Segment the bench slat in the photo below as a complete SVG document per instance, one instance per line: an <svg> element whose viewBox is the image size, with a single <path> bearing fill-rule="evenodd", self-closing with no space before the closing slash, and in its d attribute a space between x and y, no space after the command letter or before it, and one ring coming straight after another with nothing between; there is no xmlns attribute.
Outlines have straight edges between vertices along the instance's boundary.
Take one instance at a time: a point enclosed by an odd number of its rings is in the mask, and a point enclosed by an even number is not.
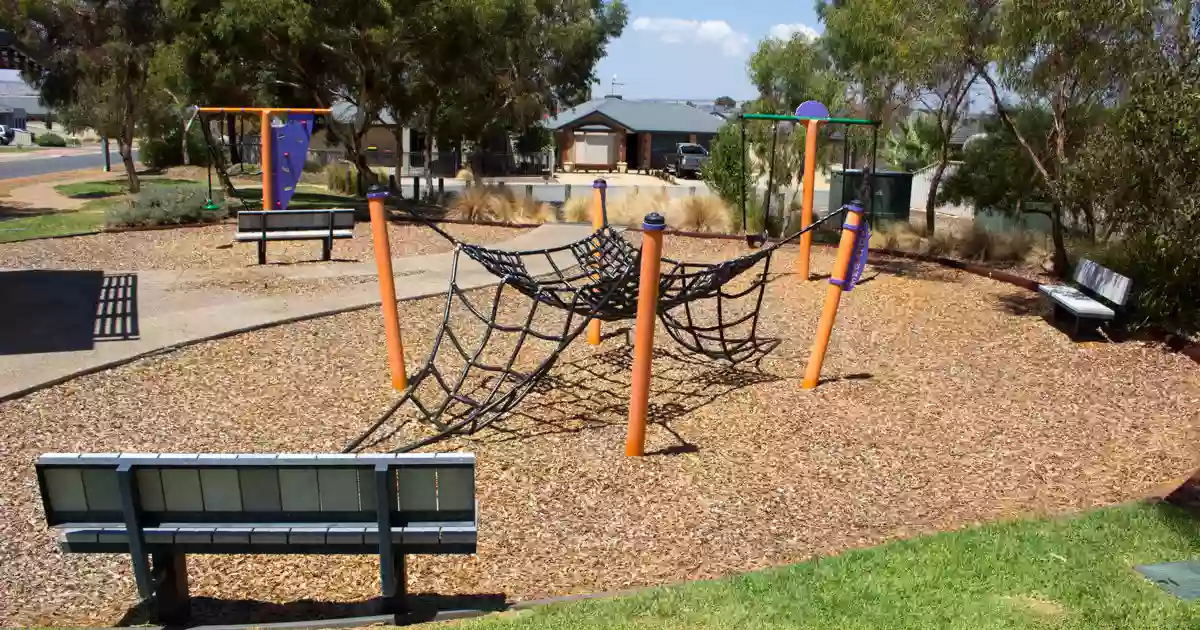
<svg viewBox="0 0 1200 630"><path fill-rule="evenodd" d="M321 511L349 511L354 512L360 510L358 479L357 471L353 469L328 468L330 469L318 469L318 478L320 507Z"/></svg>
<svg viewBox="0 0 1200 630"><path fill-rule="evenodd" d="M398 472L398 479L397 483L399 510L406 511L432 512L437 511L436 468L400 468Z"/></svg>
<svg viewBox="0 0 1200 630"><path fill-rule="evenodd" d="M156 469L148 468L135 470L141 509L150 512L159 512L165 510L165 504L160 471Z"/></svg>
<svg viewBox="0 0 1200 630"><path fill-rule="evenodd" d="M200 512L204 510L202 490L198 470L194 469L173 469L167 468L161 470L161 476L165 507L167 511L191 512Z"/></svg>
<svg viewBox="0 0 1200 630"><path fill-rule="evenodd" d="M282 507L285 511L308 512L316 512L320 510L317 472L316 468L283 468L278 471L281 491Z"/></svg>
<svg viewBox="0 0 1200 630"><path fill-rule="evenodd" d="M115 469L86 469L81 472L89 510L121 511L120 493Z"/></svg>
<svg viewBox="0 0 1200 630"><path fill-rule="evenodd" d="M46 470L45 481L49 497L50 507L56 511L87 511L87 503L82 476L82 470L67 468L51 468Z"/></svg>
<svg viewBox="0 0 1200 630"><path fill-rule="evenodd" d="M242 501L244 508L248 511L261 511L265 512L282 510L280 481L278 469L264 468L245 468L238 470L241 479Z"/></svg>
<svg viewBox="0 0 1200 630"><path fill-rule="evenodd" d="M265 240L269 241L278 240L316 240L325 239L330 236L328 230L290 230L284 231L266 232ZM251 231L245 232L240 231L234 234L237 241L258 241L263 240L263 233ZM331 237L335 239L345 239L354 238L353 230L335 230Z"/></svg>
<svg viewBox="0 0 1200 630"><path fill-rule="evenodd" d="M239 472L235 469L200 469L200 477L205 511L237 512L242 510L241 492L239 482Z"/></svg>
<svg viewBox="0 0 1200 630"><path fill-rule="evenodd" d="M439 468L437 474L438 508L441 511L468 511L473 509L475 499L474 468L465 467Z"/></svg>
<svg viewBox="0 0 1200 630"><path fill-rule="evenodd" d="M1123 306L1128 298L1132 283L1131 279L1100 265L1092 260L1082 259L1077 265L1073 277L1075 282L1119 306Z"/></svg>

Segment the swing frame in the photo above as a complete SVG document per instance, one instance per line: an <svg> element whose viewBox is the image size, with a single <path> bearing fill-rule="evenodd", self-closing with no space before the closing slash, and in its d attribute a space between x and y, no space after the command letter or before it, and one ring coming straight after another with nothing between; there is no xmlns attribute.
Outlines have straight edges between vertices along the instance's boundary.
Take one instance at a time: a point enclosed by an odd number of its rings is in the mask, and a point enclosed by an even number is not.
<svg viewBox="0 0 1200 630"><path fill-rule="evenodd" d="M327 108L264 108L242 107L193 107L194 114L256 115L260 118L261 136L260 146L262 179L262 210L267 211L276 209L273 197L273 178L271 150L271 115L276 114L310 114L331 115L333 109ZM211 165L209 171L209 186L211 198Z"/></svg>

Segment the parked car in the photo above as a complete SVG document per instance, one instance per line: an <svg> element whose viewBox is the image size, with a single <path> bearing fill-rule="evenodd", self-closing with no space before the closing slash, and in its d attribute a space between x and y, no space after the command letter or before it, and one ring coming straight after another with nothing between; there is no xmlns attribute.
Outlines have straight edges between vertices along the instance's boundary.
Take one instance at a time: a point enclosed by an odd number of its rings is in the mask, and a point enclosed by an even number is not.
<svg viewBox="0 0 1200 630"><path fill-rule="evenodd" d="M698 176L709 158L707 150L699 144L687 143L677 143L675 152L666 156L665 170L679 177Z"/></svg>
<svg viewBox="0 0 1200 630"><path fill-rule="evenodd" d="M15 139L15 129L6 125L0 125L0 146L7 146Z"/></svg>

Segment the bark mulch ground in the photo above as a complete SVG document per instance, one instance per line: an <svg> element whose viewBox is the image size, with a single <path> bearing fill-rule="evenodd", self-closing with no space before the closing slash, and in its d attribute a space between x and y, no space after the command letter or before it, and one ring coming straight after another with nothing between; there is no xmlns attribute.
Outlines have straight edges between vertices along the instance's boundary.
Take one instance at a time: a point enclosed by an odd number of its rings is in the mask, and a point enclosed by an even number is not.
<svg viewBox="0 0 1200 630"><path fill-rule="evenodd" d="M74 269L134 270L234 269L258 266L255 243L237 243L233 241L234 226L225 224L205 227L109 233L60 239L46 239L0 244L0 267L51 269L69 268ZM333 252L334 262L320 262L321 246L319 241L272 242L268 246L268 263L273 264L337 264L341 262L372 262L374 258L369 222L356 225L354 238L335 241ZM393 257L402 257L450 251L453 245L426 227L412 224L390 224L389 233ZM446 225L445 230L466 242L487 243L508 240L524 231L515 229L466 225Z"/></svg>
<svg viewBox="0 0 1200 630"><path fill-rule="evenodd" d="M435 447L476 452L482 524L478 554L470 557L414 557L409 566L412 592L528 598L612 590L743 572L916 534L1035 513L1060 513L1137 498L1166 479L1186 476L1194 466L1200 374L1187 358L1139 343L1074 343L1044 321L1035 296L1007 285L913 260L876 260L843 305L819 389L798 388L826 284L773 276L761 323L764 336L780 338L780 346L755 365L730 368L677 351L659 333L647 458L623 457L629 355L619 333L594 350L581 339L564 354L548 382L497 428ZM79 379L0 405L0 579L0 624L105 625L121 621L136 597L126 556L61 555L44 523L31 465L45 451L338 451L396 396L388 389L382 327L376 310L364 310L199 345ZM190 557L195 621L256 622L339 614L340 602L362 601L377 594L378 568L373 557ZM400 304L410 368L428 351L444 300L437 298ZM672 238L667 255L693 259L730 257L744 251L739 243ZM829 269L832 250L814 252L814 270ZM793 255L778 255L772 271L790 271ZM524 304L507 302L505 317L516 317Z"/></svg>

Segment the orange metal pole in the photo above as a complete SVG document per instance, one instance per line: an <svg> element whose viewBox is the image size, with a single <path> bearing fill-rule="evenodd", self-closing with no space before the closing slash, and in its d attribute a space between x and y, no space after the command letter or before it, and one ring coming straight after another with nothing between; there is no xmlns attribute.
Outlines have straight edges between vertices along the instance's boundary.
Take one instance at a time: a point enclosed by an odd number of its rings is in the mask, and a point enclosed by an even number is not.
<svg viewBox="0 0 1200 630"><path fill-rule="evenodd" d="M804 170L803 175L802 212L801 228L809 226L813 220L813 207L815 188L815 172L817 152L817 137L820 121L816 120L808 120L806 124L806 138ZM812 241L812 232L804 232L800 238L800 251L797 267L797 273L801 280L806 281L810 278L810 256Z"/></svg>
<svg viewBox="0 0 1200 630"><path fill-rule="evenodd" d="M604 228L604 207L607 184L603 178L594 180L593 187L592 220L592 225L594 230L598 230ZM594 319L589 324L587 334L588 344L596 346L601 344L601 321Z"/></svg>
<svg viewBox="0 0 1200 630"><path fill-rule="evenodd" d="M644 452L649 397L655 323L657 315L657 308L661 261L663 232L666 220L659 213L649 213L644 219L635 336L631 394L625 455L630 456L643 456Z"/></svg>
<svg viewBox="0 0 1200 630"><path fill-rule="evenodd" d="M272 164L271 151L271 110L264 109L260 111L261 136L260 149L261 155L260 159L262 171L262 210L267 211L274 209Z"/></svg>
<svg viewBox="0 0 1200 630"><path fill-rule="evenodd" d="M407 380L399 320L384 201L388 196L387 189L376 185L370 188L367 193L375 256L379 281L389 366L393 388L403 392L407 387Z"/></svg>
<svg viewBox="0 0 1200 630"><path fill-rule="evenodd" d="M856 202L851 202L848 206L834 267L831 276L822 313L809 360L802 383L803 389L812 389L818 386L825 355L835 322L841 296L855 247L857 230L862 221L862 207Z"/></svg>

